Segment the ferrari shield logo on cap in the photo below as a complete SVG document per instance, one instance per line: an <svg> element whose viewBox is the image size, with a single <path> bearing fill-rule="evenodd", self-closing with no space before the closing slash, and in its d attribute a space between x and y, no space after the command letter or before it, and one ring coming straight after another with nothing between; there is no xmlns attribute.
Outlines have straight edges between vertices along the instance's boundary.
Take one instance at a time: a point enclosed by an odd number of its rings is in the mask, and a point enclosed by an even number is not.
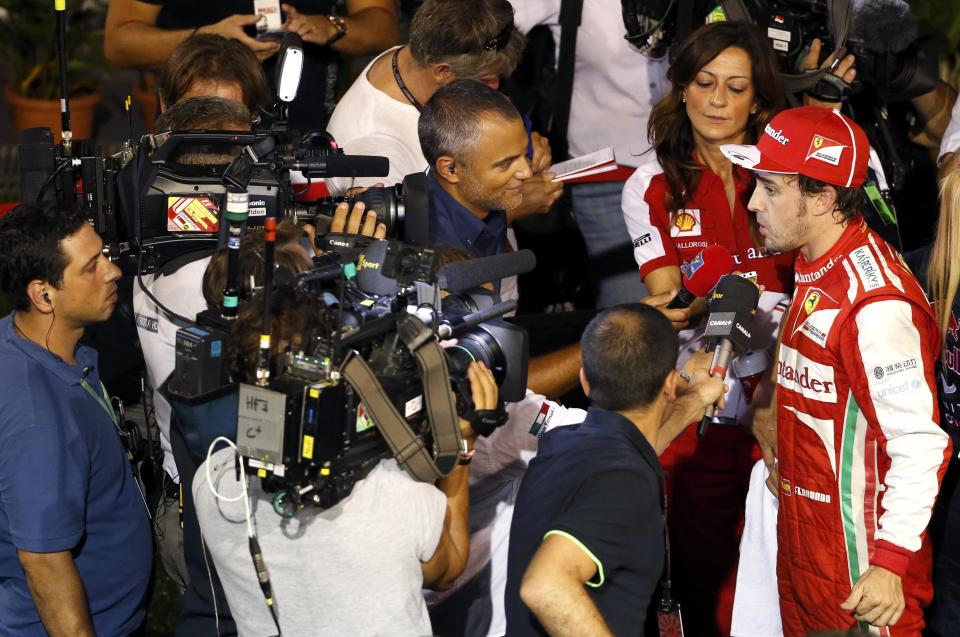
<svg viewBox="0 0 960 637"><path fill-rule="evenodd" d="M835 166L839 165L843 150L848 146L819 134L815 134L811 141L810 145L806 154L805 161L814 159L828 163Z"/></svg>

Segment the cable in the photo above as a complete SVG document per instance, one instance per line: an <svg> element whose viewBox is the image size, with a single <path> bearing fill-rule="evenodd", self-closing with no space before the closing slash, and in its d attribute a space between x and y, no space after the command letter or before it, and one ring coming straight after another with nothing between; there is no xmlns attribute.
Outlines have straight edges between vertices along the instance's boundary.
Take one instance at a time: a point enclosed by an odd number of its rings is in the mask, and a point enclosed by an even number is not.
<svg viewBox="0 0 960 637"><path fill-rule="evenodd" d="M60 164L56 169L45 181L42 185L38 193L37 199L37 203L42 202L45 192L58 176L62 173L64 169L72 163L70 159L67 159Z"/></svg>
<svg viewBox="0 0 960 637"><path fill-rule="evenodd" d="M277 630L277 637L282 635L274 603L268 571L253 527L248 494L246 473L242 470L243 458L240 454L237 446L231 439L220 436L212 441L208 449L205 468L208 488L216 499L226 502L235 502L241 499L243 500L248 537L248 544L260 587ZM240 476L241 494L232 498L220 494L215 488L211 474L211 457L218 442L225 442L234 452L238 458L241 466Z"/></svg>

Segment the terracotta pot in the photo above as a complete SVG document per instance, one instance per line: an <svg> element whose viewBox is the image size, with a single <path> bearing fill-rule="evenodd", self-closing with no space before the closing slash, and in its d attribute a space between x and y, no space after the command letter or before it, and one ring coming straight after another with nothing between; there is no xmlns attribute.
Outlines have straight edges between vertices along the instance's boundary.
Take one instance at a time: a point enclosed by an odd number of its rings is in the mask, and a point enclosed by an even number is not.
<svg viewBox="0 0 960 637"><path fill-rule="evenodd" d="M5 86L4 96L10 106L14 122L14 126L17 132L28 128L47 127L53 131L55 144L60 142L60 100L42 100L24 97ZM80 96L70 100L71 123L74 139L91 139L93 131L93 122L95 109L102 99L102 92L97 92Z"/></svg>

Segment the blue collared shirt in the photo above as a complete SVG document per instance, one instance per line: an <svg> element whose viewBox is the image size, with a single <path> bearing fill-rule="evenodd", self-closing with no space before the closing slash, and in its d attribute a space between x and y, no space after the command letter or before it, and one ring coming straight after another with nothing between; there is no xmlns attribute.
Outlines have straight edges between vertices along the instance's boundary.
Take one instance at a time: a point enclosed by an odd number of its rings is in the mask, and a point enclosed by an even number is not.
<svg viewBox="0 0 960 637"><path fill-rule="evenodd" d="M74 561L85 590L93 624L98 635L127 635L137 628L144 615L144 601L152 566L152 541L147 511L111 415L81 386L82 377L96 393L102 392L95 350L80 345L74 354L78 365L72 365L16 333L11 314L0 320L0 369L5 370L0 388L0 582L0 634L46 636L18 557L17 549L40 553L73 551Z"/></svg>
<svg viewBox="0 0 960 637"><path fill-rule="evenodd" d="M506 242L507 220L504 210L491 210L485 219L480 219L451 196L437 181L431 172L427 173L430 216L430 238L432 246L446 246L465 249L477 257L493 256L501 252Z"/></svg>

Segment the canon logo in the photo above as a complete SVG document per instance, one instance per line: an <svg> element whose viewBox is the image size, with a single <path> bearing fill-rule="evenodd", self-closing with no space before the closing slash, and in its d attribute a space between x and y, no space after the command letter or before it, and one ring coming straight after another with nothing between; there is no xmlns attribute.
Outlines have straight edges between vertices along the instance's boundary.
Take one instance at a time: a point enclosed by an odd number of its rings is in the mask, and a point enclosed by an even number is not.
<svg viewBox="0 0 960 637"><path fill-rule="evenodd" d="M786 145L790 141L787 137L783 135L782 130L776 130L772 128L768 123L765 128L765 133L782 145Z"/></svg>

